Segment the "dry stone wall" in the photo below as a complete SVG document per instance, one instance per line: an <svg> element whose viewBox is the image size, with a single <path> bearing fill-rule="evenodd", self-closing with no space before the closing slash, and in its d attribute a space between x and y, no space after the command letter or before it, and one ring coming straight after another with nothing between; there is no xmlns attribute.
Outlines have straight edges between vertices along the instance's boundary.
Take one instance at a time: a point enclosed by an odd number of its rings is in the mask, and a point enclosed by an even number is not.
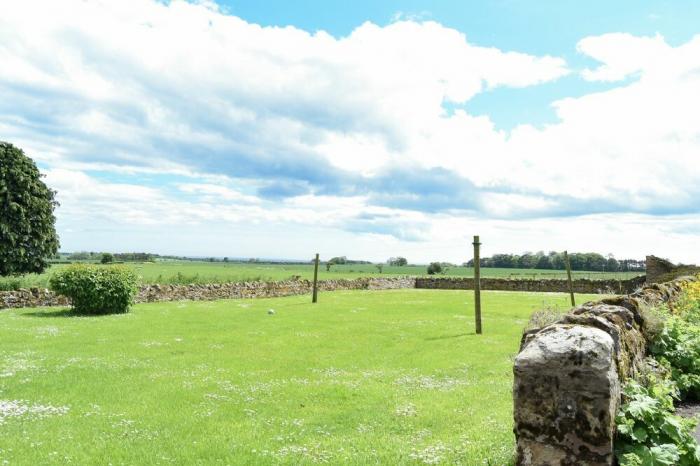
<svg viewBox="0 0 700 466"><path fill-rule="evenodd" d="M615 430L615 416L621 400L620 385L626 378L636 376L644 363L647 343L643 335L644 321L644 308L673 300L681 291L682 284L691 277L664 284L654 284L628 295L585 304L574 309L555 324L525 333L514 366L514 415L518 465L559 465L608 466L614 464L613 442Z"/></svg>
<svg viewBox="0 0 700 466"><path fill-rule="evenodd" d="M531 292L569 292L567 280L551 279L516 279L482 278L480 282L482 290L522 291ZM597 280L581 279L573 280L574 292L592 294L629 294L641 287L645 282L645 277L641 276L626 280ZM474 278L441 277L435 278L416 278L416 288L435 289L455 289L474 290Z"/></svg>
<svg viewBox="0 0 700 466"><path fill-rule="evenodd" d="M677 265L667 260L652 255L646 257L647 283L661 283L670 281L678 277L683 276L694 275L700 273L700 267L692 265Z"/></svg>
<svg viewBox="0 0 700 466"><path fill-rule="evenodd" d="M203 300L280 297L311 293L312 283L307 280L287 280L272 282L262 282L258 281L221 284L162 285L155 284L142 286L137 293L136 302L151 302L189 300ZM324 291L349 290L418 289L437 289L470 290L474 288L474 280L470 278L457 278L373 277L368 278L325 280L319 282L319 290ZM70 304L67 298L58 296L46 289L33 288L16 291L0 292L0 309L9 308L51 306L61 306ZM568 283L563 280L504 279L486 278L481 280L481 288L487 290L549 292L568 292ZM595 280L581 279L573 281L574 291L578 293L605 293L616 294L629 293L640 287L644 282L644 276L629 280Z"/></svg>
<svg viewBox="0 0 700 466"><path fill-rule="evenodd" d="M135 298L135 302L154 302L188 300L207 300L249 298L264 298L290 296L312 293L312 282L305 280L287 280L274 282L243 282L223 284L159 285L146 285L140 288ZM329 280L319 281L319 287L321 291L353 290L375 290L409 288L415 288L415 278L407 277L392 277L388 278L368 278ZM28 290L0 292L0 309L5 308L37 307L44 306L62 306L71 304L68 298L58 295L46 289L33 288Z"/></svg>
<svg viewBox="0 0 700 466"><path fill-rule="evenodd" d="M288 280L273 282L244 282L224 284L198 285L148 285L141 288L135 301L142 302L189 300L206 300L248 298L265 298L298 295L312 293L312 282L307 280ZM366 289L373 290L407 288L415 288L415 279L408 277L399 277L395 278L368 278L329 280L319 281L319 290L324 291L353 290L361 290Z"/></svg>
<svg viewBox="0 0 700 466"><path fill-rule="evenodd" d="M23 289L16 291L0 291L0 309L7 308L35 307L52 306L61 306L70 304L69 298L57 295L51 291L41 288L32 288L30 289Z"/></svg>

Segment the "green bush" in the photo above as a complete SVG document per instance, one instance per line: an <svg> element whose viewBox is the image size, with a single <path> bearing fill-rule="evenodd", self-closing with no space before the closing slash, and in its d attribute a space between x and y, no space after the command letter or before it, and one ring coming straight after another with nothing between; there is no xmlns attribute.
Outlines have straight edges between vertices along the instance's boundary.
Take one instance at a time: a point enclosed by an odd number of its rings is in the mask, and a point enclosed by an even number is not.
<svg viewBox="0 0 700 466"><path fill-rule="evenodd" d="M632 380L624 388L624 402L616 418L617 430L617 438L615 443L616 455L621 466L644 466L665 465L696 466L700 465L700 449L692 434L695 427L695 421L673 415L673 399L677 391L675 384L667 380L658 380L646 387Z"/></svg>
<svg viewBox="0 0 700 466"><path fill-rule="evenodd" d="M668 318L661 332L651 345L650 352L659 362L669 370L672 380L677 384L683 398L700 399L700 327L692 324L682 318L673 316Z"/></svg>
<svg viewBox="0 0 700 466"><path fill-rule="evenodd" d="M57 293L68 297L72 300L73 308L77 313L90 314L126 313L131 305L136 291L137 277L129 268L121 266L109 267L81 264L74 264L53 274L50 280L50 288Z"/></svg>
<svg viewBox="0 0 700 466"><path fill-rule="evenodd" d="M439 274L443 272L443 270L442 265L438 262L432 262L434 263L430 263L427 269L427 273L430 275Z"/></svg>

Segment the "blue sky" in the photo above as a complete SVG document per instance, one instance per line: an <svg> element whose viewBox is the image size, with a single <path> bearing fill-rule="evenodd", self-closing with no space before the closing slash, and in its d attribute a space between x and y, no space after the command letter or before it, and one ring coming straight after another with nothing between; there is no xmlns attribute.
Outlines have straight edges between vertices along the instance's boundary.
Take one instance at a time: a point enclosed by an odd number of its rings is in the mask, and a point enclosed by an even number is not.
<svg viewBox="0 0 700 466"><path fill-rule="evenodd" d="M17 144L33 157L59 194L58 224L63 250L141 250L167 254L301 258L316 252L375 260L403 254L414 262L467 260L471 235L481 234L486 253L568 249L639 258L650 252L684 262L698 261L700 171L700 4L693 2L436 1L428 2L228 1L174 2L150 0L41 2L0 0L0 57L6 65L0 71L0 138Z"/></svg>

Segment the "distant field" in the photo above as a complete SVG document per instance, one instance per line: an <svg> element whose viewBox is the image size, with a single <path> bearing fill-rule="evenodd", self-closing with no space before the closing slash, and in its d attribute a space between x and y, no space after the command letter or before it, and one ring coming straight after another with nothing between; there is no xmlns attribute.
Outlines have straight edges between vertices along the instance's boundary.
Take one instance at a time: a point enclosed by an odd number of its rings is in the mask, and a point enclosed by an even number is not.
<svg viewBox="0 0 700 466"><path fill-rule="evenodd" d="M0 311L0 464L150 465L161 464L198 465L231 464L266 465L332 464L336 465L411 464L512 465L514 442L512 427L512 359L518 350L521 333L531 312L544 306L568 309L567 294L483 292L484 335L474 335L473 293L458 291L396 290L321 293L318 305L311 305L308 296L269 299L141 304L125 315L74 317L60 309L29 309ZM581 302L595 297L581 295Z"/></svg>
<svg viewBox="0 0 700 466"><path fill-rule="evenodd" d="M177 284L198 283L220 283L240 281L271 280L284 280L296 275L304 279L313 279L313 265L258 264L186 261L161 261L151 263L135 263L129 264L142 278L143 283ZM567 277L564 271L549 270L482 268L482 277L554 279ZM362 265L334 265L328 273L322 264L319 270L320 279L353 278L368 276L381 276L375 265ZM49 277L52 272L66 266L59 264L51 267L46 273L39 275L29 275L18 278L0 278L0 289L13 289L19 287L47 287ZM401 275L426 276L426 266L415 266L393 267L384 265L382 276ZM607 278L624 279L640 275L636 272L623 272L615 273L574 271L574 278L603 279ZM446 271L445 276L473 276L473 269L465 267L451 267Z"/></svg>

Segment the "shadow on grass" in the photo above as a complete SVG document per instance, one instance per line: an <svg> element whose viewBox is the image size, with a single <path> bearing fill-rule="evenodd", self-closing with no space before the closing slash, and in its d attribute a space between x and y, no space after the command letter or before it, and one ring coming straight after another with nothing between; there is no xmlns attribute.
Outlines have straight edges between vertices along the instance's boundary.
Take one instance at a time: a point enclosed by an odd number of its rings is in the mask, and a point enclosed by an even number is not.
<svg viewBox="0 0 700 466"><path fill-rule="evenodd" d="M476 333L474 332L470 332L466 333L463 333L451 335L444 335L435 337L431 337L424 339L427 341L431 341L449 339L457 338L476 335Z"/></svg>
<svg viewBox="0 0 700 466"><path fill-rule="evenodd" d="M80 317L99 317L111 314L93 314L81 313L77 312L70 308L65 308L56 310L54 309L50 309L39 311L24 313L20 315L24 316L44 318L57 318Z"/></svg>

